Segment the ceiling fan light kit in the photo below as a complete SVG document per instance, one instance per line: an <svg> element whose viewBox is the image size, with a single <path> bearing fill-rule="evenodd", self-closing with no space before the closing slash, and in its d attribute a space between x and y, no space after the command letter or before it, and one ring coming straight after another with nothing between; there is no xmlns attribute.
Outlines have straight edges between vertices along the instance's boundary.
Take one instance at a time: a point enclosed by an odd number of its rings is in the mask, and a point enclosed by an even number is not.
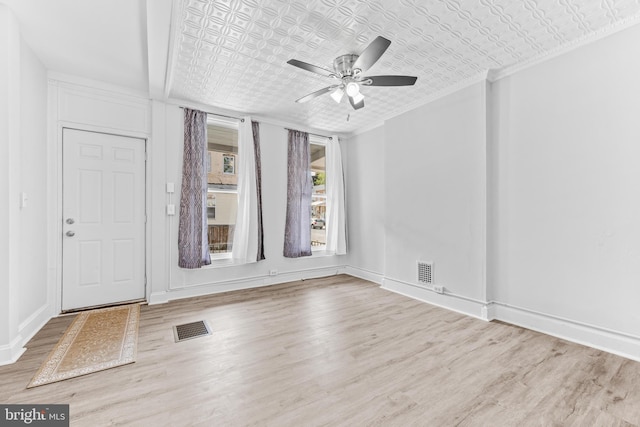
<svg viewBox="0 0 640 427"><path fill-rule="evenodd" d="M344 92L341 87L337 89L331 93L331 97L333 98L336 103L340 103L344 95Z"/></svg>
<svg viewBox="0 0 640 427"><path fill-rule="evenodd" d="M326 93L331 92L331 96L337 103L341 102L345 92L352 107L356 110L364 107L364 95L360 92L361 86L409 86L415 84L418 77L389 75L377 76L363 76L362 73L366 71L380 59L391 43L388 39L379 36L368 45L360 55L352 54L341 55L333 60L333 71L295 59L291 59L287 63L310 72L335 79L340 80L340 83L315 91L295 101L299 103L307 102Z"/></svg>
<svg viewBox="0 0 640 427"><path fill-rule="evenodd" d="M357 95L361 92L360 91L358 83L354 82L355 81L351 81L346 85L346 89L347 95L348 95L352 97Z"/></svg>
<svg viewBox="0 0 640 427"><path fill-rule="evenodd" d="M359 104L363 103L364 99L364 95L363 95L359 92L354 95L350 97L354 100L354 104Z"/></svg>

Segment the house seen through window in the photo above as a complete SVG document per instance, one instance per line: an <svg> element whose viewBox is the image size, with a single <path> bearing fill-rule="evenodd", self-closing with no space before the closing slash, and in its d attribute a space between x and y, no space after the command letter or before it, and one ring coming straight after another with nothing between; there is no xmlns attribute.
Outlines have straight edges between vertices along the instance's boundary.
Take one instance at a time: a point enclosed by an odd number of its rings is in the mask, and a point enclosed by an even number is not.
<svg viewBox="0 0 640 427"><path fill-rule="evenodd" d="M232 251L234 233L235 229L238 203L237 187L238 181L238 125L236 121L217 118L208 118L208 145L209 165L207 177L208 188L207 200L208 243L213 259L230 258Z"/></svg>
<svg viewBox="0 0 640 427"><path fill-rule="evenodd" d="M217 118L208 118L208 146L209 164L207 178L208 187L207 202L208 243L213 259L230 258L233 248L233 238L235 230L238 202L237 188L239 171L237 167L238 163L238 122ZM324 250L326 245L326 137L310 136L310 172L312 177L313 185L311 208L311 239L313 251Z"/></svg>
<svg viewBox="0 0 640 427"><path fill-rule="evenodd" d="M326 189L325 185L326 177L326 138L310 135L309 139L310 145L310 172L312 176L313 184L311 207L311 235L312 251L317 250L324 250L326 246Z"/></svg>

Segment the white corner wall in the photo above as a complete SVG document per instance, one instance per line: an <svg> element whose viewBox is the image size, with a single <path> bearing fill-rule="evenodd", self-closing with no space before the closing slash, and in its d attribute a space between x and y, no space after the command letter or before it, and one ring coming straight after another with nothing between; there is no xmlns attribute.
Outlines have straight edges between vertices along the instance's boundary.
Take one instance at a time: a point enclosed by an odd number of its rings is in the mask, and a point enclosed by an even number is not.
<svg viewBox="0 0 640 427"><path fill-rule="evenodd" d="M347 166L345 183L347 201L348 263L348 273L381 284L384 276L385 250L385 216L386 206L384 202L385 196L384 128L380 127L352 137L345 142L343 149L346 153L344 162Z"/></svg>
<svg viewBox="0 0 640 427"><path fill-rule="evenodd" d="M54 315L60 312L61 274L61 165L62 129L66 127L91 131L104 132L147 139L147 301L160 304L169 300L337 274L344 271L346 256L320 255L293 260L282 257L286 200L287 133L283 126L261 123L265 249L267 260L247 265L226 265L218 263L196 271L177 268L177 216L166 216L166 204L179 204L183 138L182 111L178 106L148 99L133 91L75 77L49 72L48 86L46 72L26 46L21 46L17 31L10 38L0 39L0 54L16 59L7 62L11 67L0 68L0 76L11 74L11 84L1 85L0 90L10 95L0 106L0 133L9 140L19 140L20 144L12 145L3 143L0 147L0 166L5 165L0 180L0 194L10 195L14 201L0 211L9 239L0 241L0 254L5 265L0 293L0 364L13 362L21 355L29 338ZM34 210L18 209L18 197L21 191L28 192ZM31 118L36 115L49 116L49 122L32 123ZM170 194L166 192L166 182L174 182L177 192ZM17 111L26 118L22 126L15 126ZM34 266L33 257L46 261ZM277 276L269 275L270 270L277 270ZM20 104L20 110L8 108ZM25 50L20 58L20 46Z"/></svg>
<svg viewBox="0 0 640 427"><path fill-rule="evenodd" d="M490 266L496 317L605 349L640 358L640 220L640 82L640 58L637 54L640 26L636 26L493 83L492 94L496 114L492 123L495 132L492 151L495 173L490 192L495 198L496 225L492 237L492 252L496 258Z"/></svg>
<svg viewBox="0 0 640 427"><path fill-rule="evenodd" d="M385 238L385 288L476 316L481 317L485 299L485 236L486 116L485 83L478 83L388 121L384 129L385 139L384 156L385 168L384 203L386 207ZM417 282L417 261L433 262L434 284L444 286L445 294L435 294Z"/></svg>
<svg viewBox="0 0 640 427"><path fill-rule="evenodd" d="M635 359L640 360L640 196L640 125L640 78L640 56L636 55L640 26L635 26L492 83L479 83L387 121L382 127L349 140L348 178L350 217L351 261L355 267L374 259L385 289L481 318L501 320ZM386 211L384 221L363 212L374 205L359 198L357 190L369 199L376 190L376 180L365 190L372 175L367 166L377 167L384 163L384 193L379 201ZM435 283L445 286L443 295L430 286L417 285L416 260L434 262ZM378 245L366 244L366 230L383 229L383 260Z"/></svg>
<svg viewBox="0 0 640 427"><path fill-rule="evenodd" d="M47 280L47 190L46 186L47 174L47 103L46 70L21 38L18 24L11 12L6 6L0 5L0 171L0 196L4 202L0 208L0 223L3 230L0 246L0 365L13 362L24 352L24 345L43 325L50 317L52 312ZM25 203L21 203L23 194L26 198Z"/></svg>

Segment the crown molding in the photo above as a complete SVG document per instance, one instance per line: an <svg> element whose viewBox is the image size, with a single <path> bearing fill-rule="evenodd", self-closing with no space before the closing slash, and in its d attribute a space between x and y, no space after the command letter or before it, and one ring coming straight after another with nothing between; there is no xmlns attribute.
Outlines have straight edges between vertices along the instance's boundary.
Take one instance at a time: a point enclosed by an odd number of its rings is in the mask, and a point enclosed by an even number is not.
<svg viewBox="0 0 640 427"><path fill-rule="evenodd" d="M93 90L99 90L107 92L120 94L138 98L149 99L149 94L146 92L100 81L60 72L52 70L47 71L47 78L50 83L58 85L63 84L71 85L75 87L81 87Z"/></svg>
<svg viewBox="0 0 640 427"><path fill-rule="evenodd" d="M640 14L637 14L593 33L560 46L545 53L519 63L496 70L491 70L488 74L488 81L493 82L501 79L565 54L579 48L590 44L634 26L640 24Z"/></svg>
<svg viewBox="0 0 640 427"><path fill-rule="evenodd" d="M570 52L579 48L590 44L634 26L640 24L640 14L634 16L618 22L595 33L578 39L573 42L565 44L544 54L535 57L529 60L500 69L496 69L486 70L473 76L432 94L427 98L418 103L413 103L382 118L382 121L354 130L346 136L353 137L370 131L384 125L386 121L423 106L431 103L439 99L478 83L485 81L492 83L509 76Z"/></svg>
<svg viewBox="0 0 640 427"><path fill-rule="evenodd" d="M349 138L372 130L384 125L386 121L429 104L435 101L454 93L479 83L487 81L488 71L486 70L479 73L431 94L426 98L422 99L418 102L412 103L401 109L392 112L386 115L381 119L382 121L355 130L347 135Z"/></svg>

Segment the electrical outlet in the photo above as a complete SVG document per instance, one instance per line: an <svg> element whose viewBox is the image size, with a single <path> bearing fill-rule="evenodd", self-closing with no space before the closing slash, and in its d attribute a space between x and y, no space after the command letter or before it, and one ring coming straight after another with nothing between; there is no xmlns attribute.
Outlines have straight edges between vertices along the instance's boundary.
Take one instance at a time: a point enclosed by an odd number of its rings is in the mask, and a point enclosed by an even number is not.
<svg viewBox="0 0 640 427"><path fill-rule="evenodd" d="M443 294L444 292L444 286L442 285L434 285L433 288L434 291L438 293Z"/></svg>
<svg viewBox="0 0 640 427"><path fill-rule="evenodd" d="M20 208L22 209L27 207L28 201L28 196L26 192L21 192L20 195Z"/></svg>
<svg viewBox="0 0 640 427"><path fill-rule="evenodd" d="M271 269L273 270L269 270L269 275L272 276L277 276L278 272L276 269Z"/></svg>

